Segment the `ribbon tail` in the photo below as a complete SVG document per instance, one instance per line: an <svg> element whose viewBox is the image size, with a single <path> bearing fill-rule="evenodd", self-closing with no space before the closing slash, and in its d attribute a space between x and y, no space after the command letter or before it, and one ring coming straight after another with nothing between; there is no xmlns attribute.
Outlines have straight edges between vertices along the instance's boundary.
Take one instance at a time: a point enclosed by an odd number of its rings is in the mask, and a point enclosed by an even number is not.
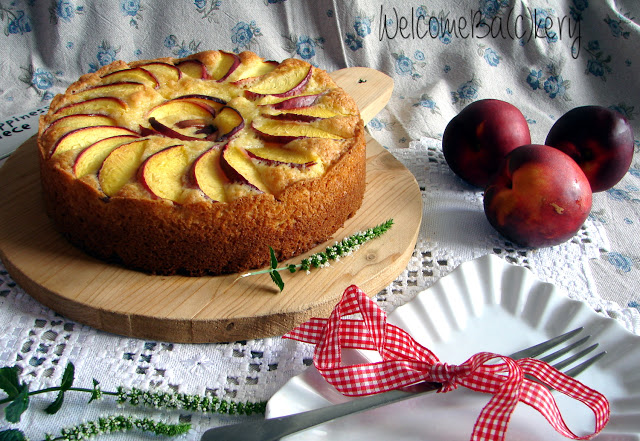
<svg viewBox="0 0 640 441"><path fill-rule="evenodd" d="M313 318L284 335L283 338L297 340L305 343L316 344L323 340L327 321L327 319Z"/></svg>
<svg viewBox="0 0 640 441"><path fill-rule="evenodd" d="M495 393L482 410L475 423L471 441L503 441L513 412L520 398L524 375L522 370L515 360L503 356L504 365L508 370L509 376L502 376L486 375L475 390ZM492 354L481 354L486 358ZM478 380L484 376L477 376Z"/></svg>
<svg viewBox="0 0 640 441"><path fill-rule="evenodd" d="M524 359L519 362L527 374L539 380L542 384L531 380L525 380L521 397L521 401L531 406L540 412L554 428L557 432L569 438L580 440L589 439L598 434L608 423L610 416L610 408L609 403L605 396L550 366L536 359ZM550 391L543 384L569 397L581 402L593 412L595 419L594 433L582 436L578 436L569 428L564 420Z"/></svg>
<svg viewBox="0 0 640 441"><path fill-rule="evenodd" d="M505 437L506 431L512 414L517 404L517 400L505 404L501 395L494 395L482 410L474 426L473 432L471 437L471 441L503 441Z"/></svg>

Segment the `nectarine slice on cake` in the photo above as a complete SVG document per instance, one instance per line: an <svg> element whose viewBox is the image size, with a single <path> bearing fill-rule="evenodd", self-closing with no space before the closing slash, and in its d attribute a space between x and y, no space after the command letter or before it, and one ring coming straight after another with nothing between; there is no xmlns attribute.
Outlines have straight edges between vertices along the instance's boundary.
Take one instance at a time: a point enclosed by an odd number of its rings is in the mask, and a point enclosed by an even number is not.
<svg viewBox="0 0 640 441"><path fill-rule="evenodd" d="M339 114L329 109L318 107L311 107L309 108L298 109L292 110L282 111L274 113L263 113L262 116L275 120L301 122L312 122L321 119L331 118Z"/></svg>
<svg viewBox="0 0 640 441"><path fill-rule="evenodd" d="M219 61L216 65L212 67L209 74L210 78L211 78L220 82L225 81L236 69L240 64L240 59L237 54L221 51L220 50L221 57Z"/></svg>
<svg viewBox="0 0 640 441"><path fill-rule="evenodd" d="M316 127L310 124L292 122L276 121L268 119L264 119L263 121L252 121L252 129L256 132L259 137L268 142L274 142L284 144L300 138L319 138L339 140L344 138Z"/></svg>
<svg viewBox="0 0 640 441"><path fill-rule="evenodd" d="M289 184L303 180L315 178L322 175L324 171L324 165L318 156L307 151L284 148L280 145L268 144L264 147L247 149L246 152L253 163L264 185L277 199Z"/></svg>
<svg viewBox="0 0 640 441"><path fill-rule="evenodd" d="M159 87L160 85L154 74L143 68L139 67L135 67L118 71L112 72L102 76L103 82L105 84L120 82L139 82L155 89Z"/></svg>
<svg viewBox="0 0 640 441"><path fill-rule="evenodd" d="M313 69L313 66L302 66L298 68L280 71L277 75L268 75L251 86L245 93L246 97L253 100L269 95L276 97L289 97L303 92L311 77Z"/></svg>
<svg viewBox="0 0 640 441"><path fill-rule="evenodd" d="M52 122L43 132L42 137L46 136L51 133L58 133L59 137L69 132L83 127L116 125L116 121L110 116L91 114L75 114L64 116Z"/></svg>
<svg viewBox="0 0 640 441"><path fill-rule="evenodd" d="M309 152L302 152L281 148L276 148L260 147L258 148L248 149L246 152L249 157L260 161L268 165L276 166L281 165L286 165L290 167L301 169L310 168L319 164L319 158L311 153Z"/></svg>
<svg viewBox="0 0 640 441"><path fill-rule="evenodd" d="M77 102L63 106L56 110L53 115L59 117L74 114L106 114L111 115L120 113L127 108L127 104L119 98L113 97L98 97L83 101Z"/></svg>
<svg viewBox="0 0 640 441"><path fill-rule="evenodd" d="M228 179L232 182L247 185L262 192L266 192L267 190L262 181L259 174L245 150L236 146L232 146L229 142L223 148L220 160L220 165L222 170Z"/></svg>
<svg viewBox="0 0 640 441"><path fill-rule="evenodd" d="M312 106L316 104L320 98L321 94L311 94L309 95L300 95L282 100L278 102L268 105L272 108L278 110L283 110L298 109Z"/></svg>
<svg viewBox="0 0 640 441"><path fill-rule="evenodd" d="M207 118L213 120L215 109L210 108L199 104L197 101L193 101L186 99L171 99L151 109L147 116L155 118L171 124L184 119L188 119L196 117Z"/></svg>
<svg viewBox="0 0 640 441"><path fill-rule="evenodd" d="M181 71L184 74L190 77L201 79L207 79L208 75L206 67L200 60L194 59L188 59L190 60L185 60L178 63L176 65Z"/></svg>
<svg viewBox="0 0 640 441"><path fill-rule="evenodd" d="M338 112L330 108L317 104L322 94L312 94L310 95L300 95L285 99L281 101L260 106L263 110L263 116L274 119L294 121L309 122L322 118L330 118L338 115Z"/></svg>
<svg viewBox="0 0 640 441"><path fill-rule="evenodd" d="M141 126L141 132L142 136L149 136L153 135L162 136L178 139L184 141L191 141L200 140L204 139L188 135L183 134L180 132L171 128L163 123L152 117L153 118L149 118L149 122L151 129Z"/></svg>
<svg viewBox="0 0 640 441"><path fill-rule="evenodd" d="M228 180L221 167L220 163L222 148L218 145L206 151L202 154L194 161L191 169L189 175L190 180L193 186L200 189L207 197L214 201L225 202L226 198L224 185Z"/></svg>
<svg viewBox="0 0 640 441"><path fill-rule="evenodd" d="M244 119L240 113L235 108L226 106L220 110L213 122L218 130L216 141L228 141L241 130L243 129L245 124Z"/></svg>
<svg viewBox="0 0 640 441"><path fill-rule="evenodd" d="M79 100L86 101L94 98L128 96L139 90L144 90L145 86L141 83L135 82L119 82L117 83L105 84L88 88L77 92L74 95L74 99Z"/></svg>
<svg viewBox="0 0 640 441"><path fill-rule="evenodd" d="M182 75L182 73L180 69L174 65L163 62L152 62L143 64L139 66L150 72L157 78L160 83L165 84L171 81L176 81L180 79Z"/></svg>
<svg viewBox="0 0 640 441"><path fill-rule="evenodd" d="M191 157L187 148L183 145L175 145L163 149L151 155L141 164L139 171L139 178L142 183L153 196L181 203L183 199L184 189L184 180L191 163Z"/></svg>
<svg viewBox="0 0 640 441"><path fill-rule="evenodd" d="M102 139L92 144L80 152L74 163L74 172L77 178L80 178L87 175L97 173L107 156L116 148L137 138L135 135L119 135L113 137Z"/></svg>
<svg viewBox="0 0 640 441"><path fill-rule="evenodd" d="M233 76L233 84L240 86L244 85L248 85L255 81L260 77L269 73L275 69L278 63L273 61L267 60L255 63L245 63L239 65Z"/></svg>
<svg viewBox="0 0 640 441"><path fill-rule="evenodd" d="M325 107L321 106L312 106L303 108L288 110L283 110L279 115L285 116L285 118L307 117L321 119L331 118L340 115L336 111L330 108Z"/></svg>
<svg viewBox="0 0 640 441"><path fill-rule="evenodd" d="M175 99L164 102L152 109L148 114L149 122L152 128L165 136L185 140L198 140L205 139L207 136L215 131L214 118L216 109L208 105L203 105L195 101L183 99ZM202 129L207 126L210 126L210 130L206 131ZM190 123L183 123L186 121Z"/></svg>
<svg viewBox="0 0 640 441"><path fill-rule="evenodd" d="M162 148L156 148L150 152L146 151L149 144L148 139L140 139L121 145L116 148L107 156L98 172L98 180L102 191L108 196L113 196L126 184L134 178L138 169L145 158L145 154L153 153Z"/></svg>
<svg viewBox="0 0 640 441"><path fill-rule="evenodd" d="M197 94L188 94L171 99L174 100L182 100L189 101L193 103L197 104L206 109L213 115L216 115L218 111L222 106L226 105L226 101L220 98L213 96L209 95Z"/></svg>
<svg viewBox="0 0 640 441"><path fill-rule="evenodd" d="M102 139L120 135L133 135L138 136L137 133L123 127L115 126L94 126L92 127L85 127L71 131L64 135L55 143L51 152L51 156L57 155L70 150L81 150Z"/></svg>

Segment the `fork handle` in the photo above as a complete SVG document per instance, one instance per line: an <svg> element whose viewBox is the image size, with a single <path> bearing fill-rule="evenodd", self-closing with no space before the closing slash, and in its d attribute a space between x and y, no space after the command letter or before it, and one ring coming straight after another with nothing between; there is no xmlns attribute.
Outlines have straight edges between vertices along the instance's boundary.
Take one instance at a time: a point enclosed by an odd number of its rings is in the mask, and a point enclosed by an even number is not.
<svg viewBox="0 0 640 441"><path fill-rule="evenodd" d="M399 390L394 390L372 395L342 403L290 415L267 419L212 428L205 431L201 439L203 441L229 441L233 440L254 441L275 441L283 437L337 418L400 401L438 390L440 385L434 382L433 385L416 393Z"/></svg>

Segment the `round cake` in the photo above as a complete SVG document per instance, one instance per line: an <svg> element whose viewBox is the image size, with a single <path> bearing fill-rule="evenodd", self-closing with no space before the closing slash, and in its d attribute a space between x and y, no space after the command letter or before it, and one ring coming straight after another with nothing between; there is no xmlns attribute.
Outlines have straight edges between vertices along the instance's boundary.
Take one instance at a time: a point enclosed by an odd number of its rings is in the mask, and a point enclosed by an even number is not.
<svg viewBox="0 0 640 441"><path fill-rule="evenodd" d="M363 123L354 100L334 83L326 72L298 59L270 62L251 52L236 54L220 51L206 51L182 59L167 58L125 63L120 60L82 77L52 101L48 113L41 117L38 138L42 189L46 210L56 228L72 243L100 259L154 274L215 275L243 271L268 265L272 246L279 260L296 256L329 239L360 207L365 191L365 144Z"/></svg>

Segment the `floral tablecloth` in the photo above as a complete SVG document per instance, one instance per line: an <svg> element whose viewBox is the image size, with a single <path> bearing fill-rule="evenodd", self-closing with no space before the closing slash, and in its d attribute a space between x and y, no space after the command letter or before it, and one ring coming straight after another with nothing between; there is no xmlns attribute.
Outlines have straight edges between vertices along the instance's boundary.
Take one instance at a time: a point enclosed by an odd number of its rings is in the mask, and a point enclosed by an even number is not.
<svg viewBox="0 0 640 441"><path fill-rule="evenodd" d="M542 143L553 122L570 108L592 103L616 109L628 118L639 138L640 83L636 77L640 62L640 3L635 0L548 0L544 1L472 0L455 3L443 0L425 2L265 0L247 2L216 0L161 2L146 0L1 0L0 5L0 157L20 145L36 123L53 96L82 74L119 59L131 60L184 55L207 49L252 50L269 59L301 58L329 71L352 66L368 66L389 74L396 83L389 105L367 125L372 136L414 172L422 192L424 210L418 245L405 271L376 298L387 311L401 305L463 262L487 254L495 254L512 263L530 268L541 279L559 285L570 298L581 299L600 313L614 318L631 331L640 334L640 144L636 140L636 154L628 174L612 189L595 195L592 214L576 237L563 245L539 250L518 248L493 231L482 213L482 194L453 175L443 159L440 140L447 122L467 104L482 98L497 98L518 105L529 122L533 142ZM76 365L76 383L89 388L96 377L105 391L121 385L197 394L210 393L230 401L265 401L287 380L311 364L311 347L275 338L225 344L189 345L140 340L107 334L65 319L31 299L0 265L0 358L5 366L18 365L21 377L35 388L58 384L68 361ZM20 427L34 439L103 413L113 413L115 406L108 399L86 407L86 396L68 396L63 416L47 417L38 401L16 426L0 420L0 429ZM203 428L244 418L184 412L163 414L169 421L190 421L195 427L186 437L195 440ZM135 439L137 435L121 435L119 439ZM156 416L159 411L135 411Z"/></svg>

